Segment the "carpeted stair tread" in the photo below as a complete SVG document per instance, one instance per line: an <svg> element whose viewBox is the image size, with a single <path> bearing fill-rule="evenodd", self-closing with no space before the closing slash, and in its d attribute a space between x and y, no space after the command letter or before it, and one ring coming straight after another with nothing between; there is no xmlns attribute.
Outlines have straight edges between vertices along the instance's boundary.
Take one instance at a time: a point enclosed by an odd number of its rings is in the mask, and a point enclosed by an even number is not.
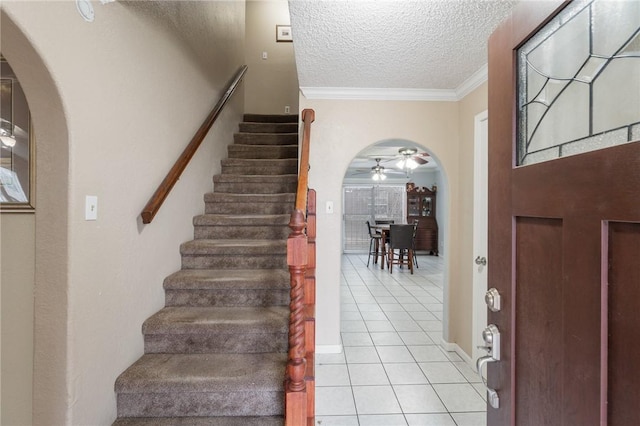
<svg viewBox="0 0 640 426"><path fill-rule="evenodd" d="M255 133L243 132L234 134L234 144L252 145L256 148L267 146L277 146L296 145L298 142L298 133Z"/></svg>
<svg viewBox="0 0 640 426"><path fill-rule="evenodd" d="M145 354L117 378L114 389L119 393L130 393L139 392L150 393L183 392L231 392L246 389L260 392L271 391L281 391L287 357L287 353L229 354Z"/></svg>
<svg viewBox="0 0 640 426"><path fill-rule="evenodd" d="M268 417L194 417L148 418L150 417L142 418L137 417L129 418L120 418L113 423L113 426L283 426L285 419L281 416L270 416Z"/></svg>
<svg viewBox="0 0 640 426"><path fill-rule="evenodd" d="M196 270L180 270L169 276L164 281L164 290L191 289L242 289L283 288L288 289L290 285L290 276L288 271L277 269L237 269L225 270L200 269Z"/></svg>
<svg viewBox="0 0 640 426"><path fill-rule="evenodd" d="M297 166L298 162L296 158L270 159L250 158L228 158L221 160L221 165L239 165L243 166L250 165L262 165L266 166L289 165L293 165Z"/></svg>
<svg viewBox="0 0 640 426"><path fill-rule="evenodd" d="M290 298L290 277L288 271L284 269L183 269L167 277L164 282L165 296L165 306L288 306Z"/></svg>
<svg viewBox="0 0 640 426"><path fill-rule="evenodd" d="M282 254L286 254L287 245L286 241L258 240L233 239L221 240L212 240L203 239L199 240L192 240L180 245L180 251L182 255L201 255L206 254L213 255L217 254L226 255L231 255L236 254L240 255L263 254L277 255Z"/></svg>
<svg viewBox="0 0 640 426"><path fill-rule="evenodd" d="M259 146L255 145L235 143L228 145L227 149L229 158L254 159L286 159L297 158L298 154L298 144L284 145L267 145Z"/></svg>
<svg viewBox="0 0 640 426"><path fill-rule="evenodd" d="M293 174L297 173L297 159L292 158L278 159L254 159L248 158L242 159L238 158L222 160L222 174L262 175Z"/></svg>
<svg viewBox="0 0 640 426"><path fill-rule="evenodd" d="M227 270L201 269L199 270L181 270L174 273L167 277L164 281L164 287L166 290L177 289L248 289L268 287L282 288L288 288L290 276L288 271L276 269L244 269Z"/></svg>
<svg viewBox="0 0 640 426"><path fill-rule="evenodd" d="M297 183L297 175L293 174L279 175L241 175L219 174L213 177L215 183L225 182L234 183L260 183L264 184L275 183Z"/></svg>
<svg viewBox="0 0 640 426"><path fill-rule="evenodd" d="M204 195L204 202L221 203L233 203L246 204L269 203L275 203L291 205L295 202L295 192L270 194L254 194L232 193L221 193L211 192Z"/></svg>
<svg viewBox="0 0 640 426"><path fill-rule="evenodd" d="M295 192L287 192L263 194L227 193L213 192L204 195L205 207L205 214L291 214L295 200Z"/></svg>
<svg viewBox="0 0 640 426"><path fill-rule="evenodd" d="M297 133L299 124L297 122L289 123L271 123L243 122L239 124L239 128L240 132L251 133Z"/></svg>
<svg viewBox="0 0 640 426"><path fill-rule="evenodd" d="M299 123L299 118L298 114L256 114L248 113L243 116L243 122L250 122L273 123Z"/></svg>
<svg viewBox="0 0 640 426"><path fill-rule="evenodd" d="M211 226L216 225L239 226L263 226L288 225L290 218L289 214L266 215L254 214L239 215L227 214L206 214L202 215L194 216L193 222L194 226Z"/></svg>
<svg viewBox="0 0 640 426"><path fill-rule="evenodd" d="M286 175L244 175L220 174L213 177L214 186L215 192L238 193L273 193L294 192L297 187L297 175L292 174Z"/></svg>
<svg viewBox="0 0 640 426"><path fill-rule="evenodd" d="M244 334L281 333L288 333L289 308L282 306L272 306L270 307L165 307L147 319L144 323L142 329L144 334L220 333L219 332Z"/></svg>

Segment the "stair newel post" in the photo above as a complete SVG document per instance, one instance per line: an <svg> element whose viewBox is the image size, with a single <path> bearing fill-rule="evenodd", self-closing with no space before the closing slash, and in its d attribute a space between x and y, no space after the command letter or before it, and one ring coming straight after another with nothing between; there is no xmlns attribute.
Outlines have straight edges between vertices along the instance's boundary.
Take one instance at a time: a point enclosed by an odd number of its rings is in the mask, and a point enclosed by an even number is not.
<svg viewBox="0 0 640 426"><path fill-rule="evenodd" d="M307 263L307 249L308 239L304 231L306 226L304 212L296 208L292 214L289 226L292 231L287 240L287 261L291 278L290 303L289 338L289 346L287 370L287 380L286 385L287 389L286 412L287 424L296 425L306 424L306 385L305 381L306 365L304 310L304 292L305 274Z"/></svg>

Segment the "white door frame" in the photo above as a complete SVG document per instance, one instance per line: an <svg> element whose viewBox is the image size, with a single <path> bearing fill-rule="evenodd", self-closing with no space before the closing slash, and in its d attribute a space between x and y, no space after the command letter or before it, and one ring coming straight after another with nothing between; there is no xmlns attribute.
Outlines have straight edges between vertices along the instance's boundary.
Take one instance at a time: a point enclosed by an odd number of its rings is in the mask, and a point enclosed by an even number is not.
<svg viewBox="0 0 640 426"><path fill-rule="evenodd" d="M487 178L488 166L488 111L486 110L474 116L474 197L473 220L473 259L469 259L473 264L473 297L472 308L473 312L472 341L472 359L476 360L480 356L486 355L485 351L477 348L485 344L481 338L481 333L487 324L487 307L484 301L484 296L487 290L487 266L475 264L475 257L487 257L488 219L488 182Z"/></svg>

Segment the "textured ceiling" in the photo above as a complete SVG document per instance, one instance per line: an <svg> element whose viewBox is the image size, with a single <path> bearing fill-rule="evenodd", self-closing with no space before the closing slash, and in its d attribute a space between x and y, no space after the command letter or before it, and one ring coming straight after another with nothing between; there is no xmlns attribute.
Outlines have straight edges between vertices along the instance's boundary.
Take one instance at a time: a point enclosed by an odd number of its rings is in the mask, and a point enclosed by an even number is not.
<svg viewBox="0 0 640 426"><path fill-rule="evenodd" d="M487 39L495 28L510 12L516 2L467 0L448 1L430 0L415 1L409 0L290 0L289 4L299 80L301 88L360 88L395 89L455 90L487 63Z"/></svg>

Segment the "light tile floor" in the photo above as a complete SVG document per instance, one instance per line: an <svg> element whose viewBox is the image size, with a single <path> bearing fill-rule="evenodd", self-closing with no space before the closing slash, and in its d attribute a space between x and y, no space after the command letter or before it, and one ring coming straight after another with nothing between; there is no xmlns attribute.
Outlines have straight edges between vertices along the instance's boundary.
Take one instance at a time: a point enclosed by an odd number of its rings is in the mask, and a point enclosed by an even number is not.
<svg viewBox="0 0 640 426"><path fill-rule="evenodd" d="M441 347L443 299L442 276L443 258L434 256L418 256L419 266L412 276L408 270L394 267L393 275L376 265L366 266L367 256L350 254L342 256L341 309L341 334L344 352L340 354L316 354L316 424L324 426L419 426L484 426L486 410L485 394L477 374L456 353L444 351Z"/></svg>

